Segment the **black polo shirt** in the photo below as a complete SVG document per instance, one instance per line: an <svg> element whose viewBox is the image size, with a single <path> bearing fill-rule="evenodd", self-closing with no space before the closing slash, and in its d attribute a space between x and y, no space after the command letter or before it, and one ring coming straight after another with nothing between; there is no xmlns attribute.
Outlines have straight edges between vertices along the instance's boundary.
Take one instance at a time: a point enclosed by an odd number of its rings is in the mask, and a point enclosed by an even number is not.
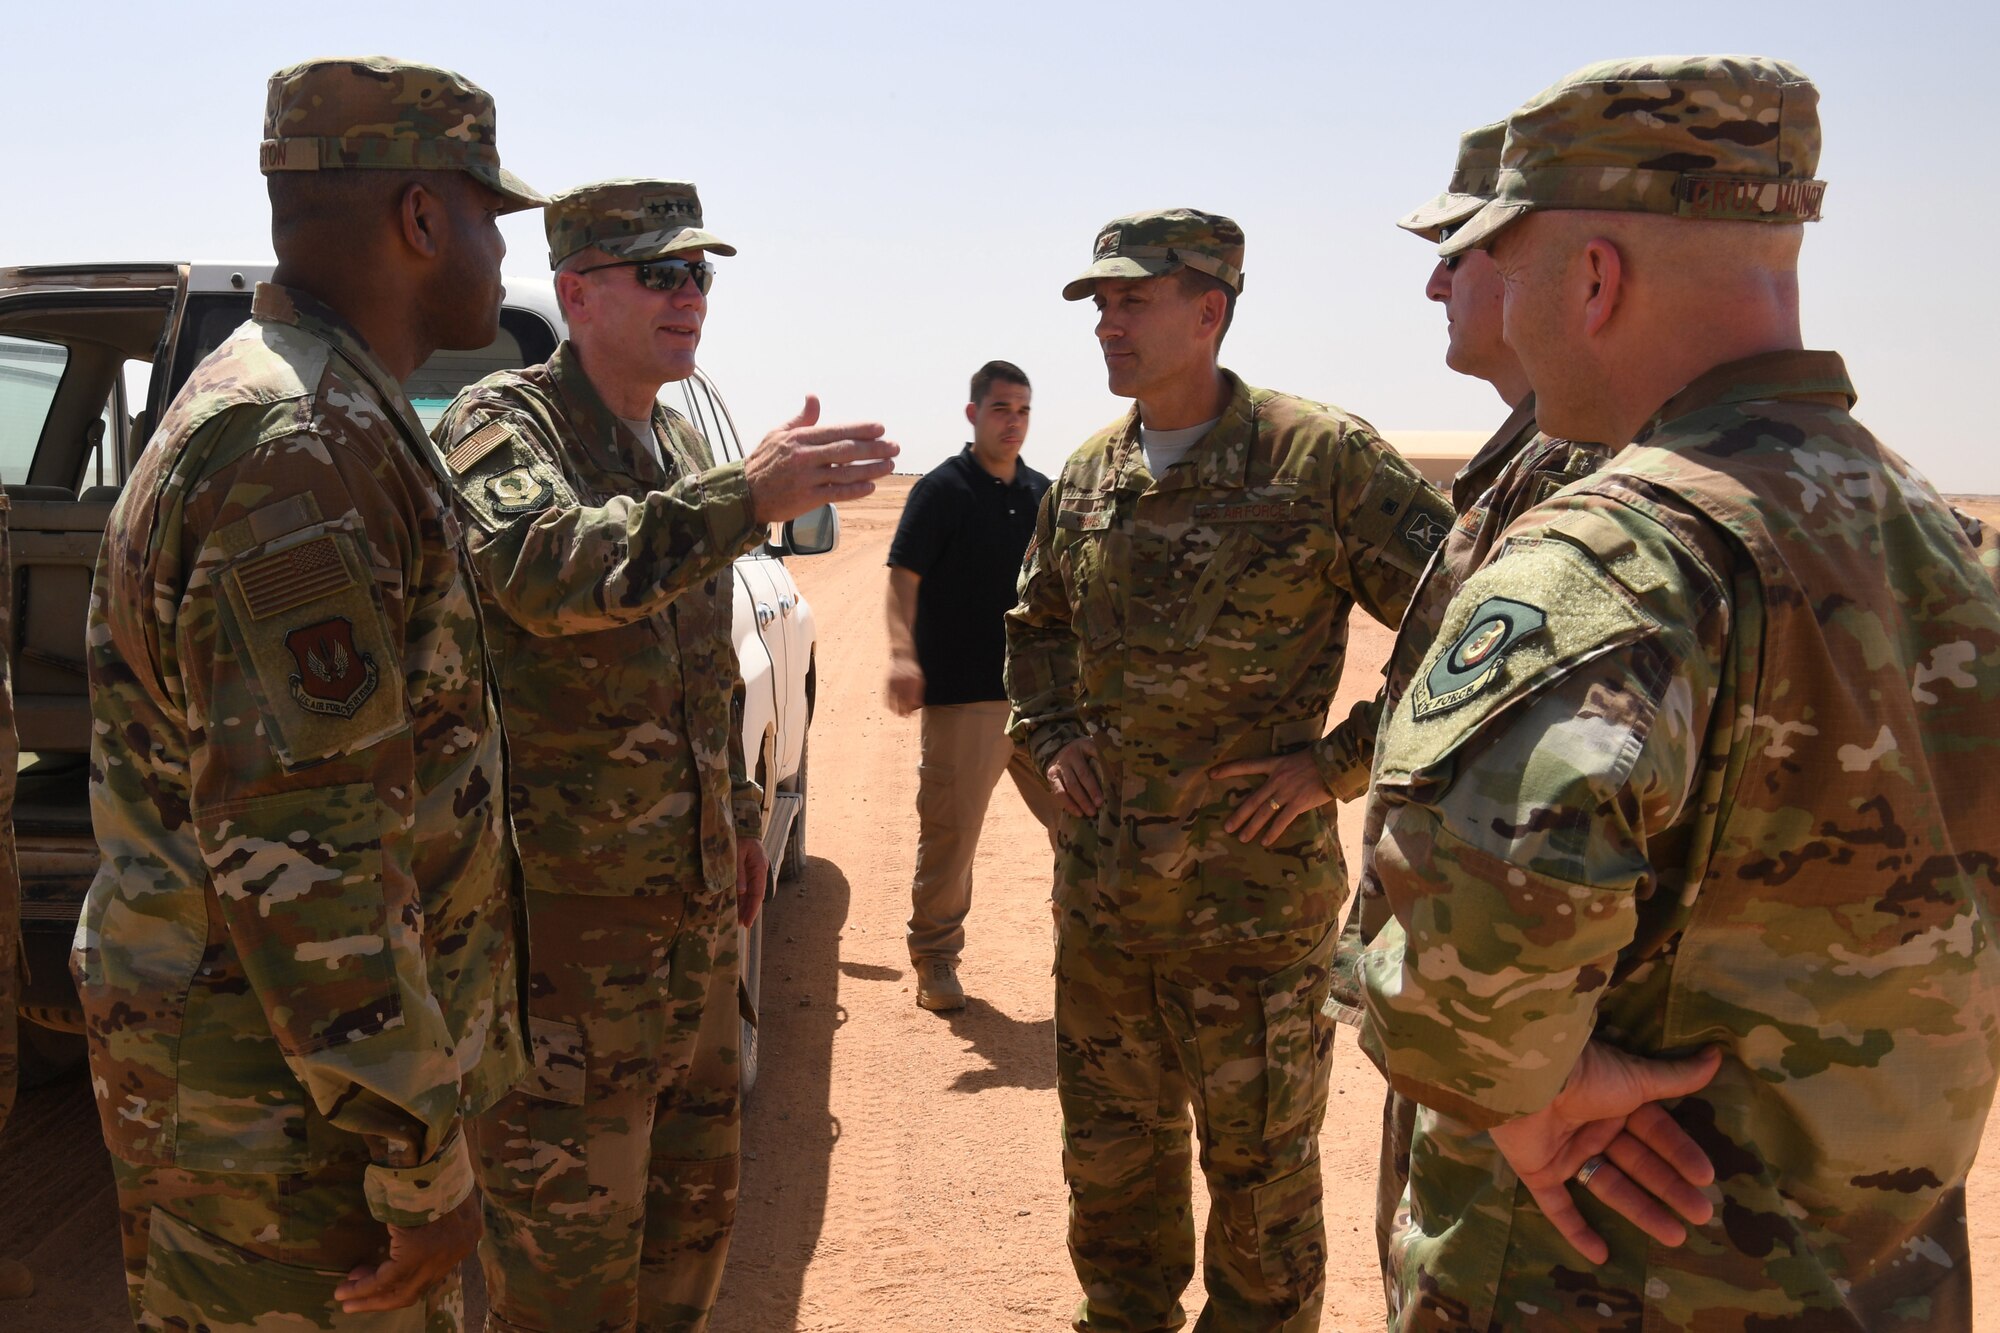
<svg viewBox="0 0 2000 1333"><path fill-rule="evenodd" d="M1005 613L1016 604L1017 580L1049 479L1018 460L1012 484L991 476L977 463L969 445L919 480L908 496L887 562L919 575L915 639L918 660L925 677L925 705L948 705L1004 699Z"/></svg>

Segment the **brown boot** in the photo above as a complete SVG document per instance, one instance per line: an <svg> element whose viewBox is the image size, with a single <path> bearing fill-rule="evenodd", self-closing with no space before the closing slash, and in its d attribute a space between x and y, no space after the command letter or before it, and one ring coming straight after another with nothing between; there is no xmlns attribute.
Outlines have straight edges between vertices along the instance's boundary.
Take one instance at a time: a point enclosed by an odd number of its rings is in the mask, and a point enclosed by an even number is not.
<svg viewBox="0 0 2000 1333"><path fill-rule="evenodd" d="M34 1294L35 1282L31 1271L17 1260L0 1258L0 1300L24 1299Z"/></svg>
<svg viewBox="0 0 2000 1333"><path fill-rule="evenodd" d="M926 959L917 964L918 980L916 1003L925 1010L942 1011L962 1009L966 1003L966 994L956 975L956 963L943 959Z"/></svg>

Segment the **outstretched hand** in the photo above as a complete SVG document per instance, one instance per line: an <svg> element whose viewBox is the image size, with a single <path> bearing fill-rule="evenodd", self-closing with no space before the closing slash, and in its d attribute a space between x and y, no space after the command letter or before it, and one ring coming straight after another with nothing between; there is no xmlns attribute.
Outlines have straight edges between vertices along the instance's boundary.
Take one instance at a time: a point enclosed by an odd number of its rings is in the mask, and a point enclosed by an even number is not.
<svg viewBox="0 0 2000 1333"><path fill-rule="evenodd" d="M1701 1190L1714 1181L1714 1168L1704 1152L1658 1103L1695 1092L1708 1084L1721 1065L1719 1047L1679 1060L1656 1060L1629 1055L1601 1042L1588 1042L1561 1093L1544 1109L1491 1129L1496 1146L1561 1235L1589 1262L1602 1265L1609 1257L1608 1244L1586 1223L1569 1189L1585 1164L1602 1157L1582 1187L1663 1245L1677 1246L1687 1239L1681 1219L1697 1225L1708 1223L1714 1209Z"/></svg>
<svg viewBox="0 0 2000 1333"><path fill-rule="evenodd" d="M888 474L900 447L884 438L885 428L879 423L818 424L820 405L816 396L808 395L800 413L780 428L767 434L745 459L744 468L753 522L765 523L790 520L828 503L861 499L874 491L874 480Z"/></svg>

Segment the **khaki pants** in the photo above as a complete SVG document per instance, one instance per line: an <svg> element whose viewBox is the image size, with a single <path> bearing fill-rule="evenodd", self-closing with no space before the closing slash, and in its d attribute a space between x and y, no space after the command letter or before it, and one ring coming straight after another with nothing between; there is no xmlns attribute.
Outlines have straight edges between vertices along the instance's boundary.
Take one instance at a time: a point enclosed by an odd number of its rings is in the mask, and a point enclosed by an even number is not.
<svg viewBox="0 0 2000 1333"><path fill-rule="evenodd" d="M920 827L907 942L913 963L937 957L957 962L965 942L964 922L971 904L973 860L991 795L1003 772L1010 773L1028 808L1045 827L1052 830L1060 809L1044 778L1004 732L1009 706L1005 700L926 707L922 710L918 805Z"/></svg>
<svg viewBox="0 0 2000 1333"><path fill-rule="evenodd" d="M739 1177L739 950L733 896L626 898L529 892L530 1012L533 1069L523 1083L469 1127L487 1223L480 1253L490 1300L488 1329L500 1333L697 1333L706 1326L722 1277L735 1212Z"/></svg>
<svg viewBox="0 0 2000 1333"><path fill-rule="evenodd" d="M1058 920L1055 1011L1058 1095L1063 1117L1064 1168L1070 1191L1069 1251L1084 1294L1073 1325L1080 1333L1168 1333L1186 1322L1180 1298L1195 1269L1190 1140L1197 1141L1211 1203L1202 1261L1208 1299L1194 1333L1311 1333L1319 1328L1327 1254L1318 1145L1326 1104L1335 1022L1322 1012L1335 933L1325 925L1265 938L1183 951L1131 953L1070 913Z"/></svg>

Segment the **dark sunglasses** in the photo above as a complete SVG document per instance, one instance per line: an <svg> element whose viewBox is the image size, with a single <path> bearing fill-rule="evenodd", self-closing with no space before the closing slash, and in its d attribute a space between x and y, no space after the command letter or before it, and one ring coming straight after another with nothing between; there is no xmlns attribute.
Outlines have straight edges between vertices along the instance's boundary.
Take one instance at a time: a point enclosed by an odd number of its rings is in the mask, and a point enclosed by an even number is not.
<svg viewBox="0 0 2000 1333"><path fill-rule="evenodd" d="M1461 222L1441 227L1439 233L1437 244L1441 245L1450 239L1465 223ZM1461 253L1441 258L1441 262L1447 272L1453 271L1462 257Z"/></svg>
<svg viewBox="0 0 2000 1333"><path fill-rule="evenodd" d="M715 268L705 260L690 261L683 259L653 259L637 261L621 261L577 269L578 274L588 274L606 269L626 267L632 268L639 283L650 290L665 292L675 291L692 279L698 292L705 295L711 290L715 274Z"/></svg>

